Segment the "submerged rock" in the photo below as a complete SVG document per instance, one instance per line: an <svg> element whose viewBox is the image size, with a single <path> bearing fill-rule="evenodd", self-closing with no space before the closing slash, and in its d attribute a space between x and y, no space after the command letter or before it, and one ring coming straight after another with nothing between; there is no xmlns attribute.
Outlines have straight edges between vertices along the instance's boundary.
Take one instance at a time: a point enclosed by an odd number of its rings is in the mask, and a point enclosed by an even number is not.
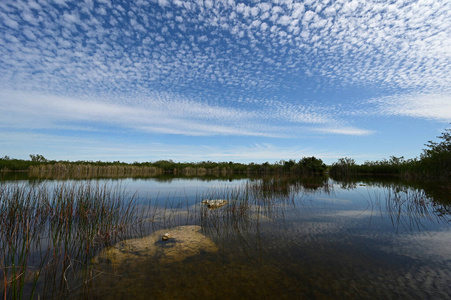
<svg viewBox="0 0 451 300"><path fill-rule="evenodd" d="M138 263L144 260L152 258L161 263L179 262L189 257L197 255L203 252L214 252L218 251L218 247L211 239L200 233L201 227L194 225L189 226L183 226L177 227L169 231L165 230L160 230L155 232L151 235L143 238L126 240L118 243L111 247L104 250L94 259L94 263L99 263L106 262L118 266L127 263ZM166 235L168 242L161 242L162 236L164 240Z"/></svg>
<svg viewBox="0 0 451 300"><path fill-rule="evenodd" d="M208 208L218 208L223 206L227 204L228 202L227 200L219 199L214 199L208 200L210 199L206 199L202 201L202 203L207 205Z"/></svg>

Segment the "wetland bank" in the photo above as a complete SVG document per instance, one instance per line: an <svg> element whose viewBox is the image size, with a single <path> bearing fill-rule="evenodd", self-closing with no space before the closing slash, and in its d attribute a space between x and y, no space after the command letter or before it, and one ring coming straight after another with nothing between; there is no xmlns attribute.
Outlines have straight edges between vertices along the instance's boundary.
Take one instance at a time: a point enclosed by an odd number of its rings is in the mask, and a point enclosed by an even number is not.
<svg viewBox="0 0 451 300"><path fill-rule="evenodd" d="M73 180L5 180L1 183L2 211L1 247L2 253L3 295L7 298L17 298L166 299L216 299L333 298L450 298L451 290L448 283L451 273L451 246L449 185L445 182L417 183L394 177L357 177L340 180L322 176L288 176L193 178L166 176L158 178L136 178ZM202 202L206 199L222 199L228 202L220 207L210 207ZM166 234L170 238L165 241L161 238Z"/></svg>

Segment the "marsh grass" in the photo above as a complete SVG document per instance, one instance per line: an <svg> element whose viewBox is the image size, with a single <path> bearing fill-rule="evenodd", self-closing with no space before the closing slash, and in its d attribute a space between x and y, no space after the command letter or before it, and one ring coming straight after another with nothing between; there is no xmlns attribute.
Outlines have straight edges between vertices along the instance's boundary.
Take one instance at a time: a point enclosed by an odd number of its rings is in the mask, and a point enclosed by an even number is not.
<svg viewBox="0 0 451 300"><path fill-rule="evenodd" d="M146 177L157 176L165 173L163 169L151 166L141 166L139 167L131 165L109 165L101 166L90 164L71 164L58 163L54 164L41 164L28 166L28 174L30 177L47 179L71 179L76 178L80 179L103 178L118 178L139 177L141 176Z"/></svg>
<svg viewBox="0 0 451 300"><path fill-rule="evenodd" d="M0 185L0 272L2 279L2 298L19 299L25 297L63 297L76 286L69 286L69 277L73 277L78 285L85 286L89 281L89 277L93 274L89 267L90 261L100 249L116 241L130 229L130 225L137 222L136 197L128 194L119 186L114 187L83 182L84 183L28 184L12 183ZM45 295L35 295L38 285Z"/></svg>
<svg viewBox="0 0 451 300"><path fill-rule="evenodd" d="M402 186L389 186L387 185L375 190L371 188L367 190L367 195L361 194L362 198L367 199L368 203L367 209L370 211L371 218L378 215L382 218L388 217L393 228L396 233L405 232L428 232L430 224L443 224L446 228L451 221L448 205L436 201L428 195L424 190Z"/></svg>
<svg viewBox="0 0 451 300"><path fill-rule="evenodd" d="M443 206L432 201L432 199L427 196L423 190L405 189L388 189L385 198L385 205L387 213L389 216L392 224L396 231L397 232L401 230L408 231L427 231L428 229L426 222L441 223L446 225L449 221L449 216L445 216L438 214L436 208Z"/></svg>
<svg viewBox="0 0 451 300"><path fill-rule="evenodd" d="M211 209L204 205L200 207L199 214L199 221L204 233L212 238L220 245L220 249L226 248L231 244L238 248L233 250L246 254L249 259L254 259L262 255L264 248L262 244L262 233L270 231L271 227L278 226L286 220L286 218L300 217L306 211L302 211L305 200L309 197L309 187L305 187L301 184L292 185L286 178L268 178L261 180L249 181L244 186L227 190L219 190L209 195L216 199L224 199L228 201L227 205L215 209Z"/></svg>

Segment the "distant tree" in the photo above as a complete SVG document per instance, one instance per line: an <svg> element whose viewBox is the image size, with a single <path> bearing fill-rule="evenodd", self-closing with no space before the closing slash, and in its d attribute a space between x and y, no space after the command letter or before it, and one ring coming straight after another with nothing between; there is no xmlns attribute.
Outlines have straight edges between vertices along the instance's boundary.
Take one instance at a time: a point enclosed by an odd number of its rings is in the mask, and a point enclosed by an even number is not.
<svg viewBox="0 0 451 300"><path fill-rule="evenodd" d="M429 141L424 145L428 148L424 150L420 157L420 161L418 166L423 173L427 173L431 175L442 177L447 177L451 176L451 129L446 129L440 136L436 136L442 141L437 142Z"/></svg>
<svg viewBox="0 0 451 300"><path fill-rule="evenodd" d="M405 161L404 156L399 157L391 156L389 162L390 164L395 165L399 165L405 163Z"/></svg>
<svg viewBox="0 0 451 300"><path fill-rule="evenodd" d="M344 158L340 158L337 163L332 164L331 168L331 172L338 175L349 175L355 171L356 165L355 160L351 158L346 157Z"/></svg>
<svg viewBox="0 0 451 300"><path fill-rule="evenodd" d="M439 154L447 154L451 153L451 128L449 129L445 129L445 133L444 131L440 136L436 136L443 141L437 142L430 141L429 140L427 144L424 145L428 147L428 149L424 149L423 152L422 157L426 157L433 156Z"/></svg>
<svg viewBox="0 0 451 300"><path fill-rule="evenodd" d="M31 161L34 162L45 162L49 161L42 155L38 154L30 154L29 156Z"/></svg>
<svg viewBox="0 0 451 300"><path fill-rule="evenodd" d="M287 161L283 161L283 171L286 172L292 171L292 170L296 163L295 160L291 159Z"/></svg>
<svg viewBox="0 0 451 300"><path fill-rule="evenodd" d="M301 172L305 174L310 174L321 173L325 172L325 171L327 167L326 166L321 159L315 158L317 157L311 156L313 157L305 157L301 159L298 163Z"/></svg>
<svg viewBox="0 0 451 300"><path fill-rule="evenodd" d="M346 158L341 158L339 159L339 163L342 164L350 166L352 166L356 165L355 160L351 158L345 157Z"/></svg>

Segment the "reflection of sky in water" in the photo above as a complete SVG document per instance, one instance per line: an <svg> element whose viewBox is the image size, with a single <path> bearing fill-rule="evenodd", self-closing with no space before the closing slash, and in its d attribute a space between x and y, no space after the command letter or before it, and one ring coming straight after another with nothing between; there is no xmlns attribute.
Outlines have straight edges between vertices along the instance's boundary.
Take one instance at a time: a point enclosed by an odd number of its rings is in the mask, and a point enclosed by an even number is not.
<svg viewBox="0 0 451 300"><path fill-rule="evenodd" d="M438 218L429 207L425 210L418 209L414 206L409 206L410 195L401 193L398 201L392 200L387 202L387 197L393 197L394 193L386 188L369 186L357 186L352 189L344 189L335 184L328 192L318 190L311 192L304 189L294 194L293 202L282 202L273 204L276 213L273 217L273 228L268 230L280 230L279 225L289 223L287 232L295 231L297 239L322 243L329 243L334 242L348 244L356 244L365 245L375 251L387 253L394 252L398 255L412 256L445 257L451 257L451 244L447 241L451 240L451 234L446 229L446 218ZM246 180L227 181L223 180L173 179L169 181L159 181L152 179L125 179L120 182L130 191L138 191L140 197L158 198L160 207L166 201L187 201L190 206L208 195L217 196L226 195L235 188L244 188Z"/></svg>
<svg viewBox="0 0 451 300"><path fill-rule="evenodd" d="M310 190L303 188L290 194L288 201L280 196L266 204L262 201L252 202L246 215L230 215L224 220L218 211L207 211L212 218L209 230L205 230L220 246L223 255L243 268L247 265L252 265L252 271L266 265L272 268L267 275L263 270L258 279L264 281L265 276L272 278L276 272L283 281L300 285L315 281L307 290L318 289L319 295L341 295L340 297L385 298L395 297L440 298L451 296L451 292L447 280L451 275L451 233L448 229L449 216L438 217L429 199L425 199L421 191L393 187L358 186L348 190L334 184L333 188ZM257 257L264 259L254 265L250 262ZM256 221L256 212L266 216ZM265 285L256 283L257 288L265 289ZM212 268L224 268L220 263ZM213 187L203 183L202 187ZM234 276L229 274L224 280ZM235 218L240 221L234 223Z"/></svg>
<svg viewBox="0 0 451 300"><path fill-rule="evenodd" d="M392 248L386 250L396 253L402 253L415 259L443 260L449 264L451 261L451 235L449 231L438 231L434 232L425 232L408 235L404 235L397 239L397 243Z"/></svg>
<svg viewBox="0 0 451 300"><path fill-rule="evenodd" d="M351 188L345 188L331 180L318 184L310 183L261 180L222 180L180 179L174 178L166 180L152 178L138 179L90 180L91 185L118 187L132 195L136 192L143 204L148 198L159 213L152 219L159 229L188 224L202 226L202 233L212 239L221 250L208 261L202 260L202 254L176 266L166 266L162 269L150 263L148 276L154 284L153 291L160 289L169 281L183 291L184 281L188 280L194 289L202 290L211 276L219 278L224 285L236 287L243 295L250 290L266 291L262 295L272 295L282 285L287 297L292 297L291 288L310 297L310 291L315 290L321 298L347 297L376 298L446 298L451 292L447 279L451 277L451 232L449 228L450 214L440 216L437 209L423 191L394 185L383 187L356 184ZM205 198L224 198L229 200L228 204L216 210L210 210L198 202ZM136 289L142 289L140 282L143 270L140 264L132 277L137 283ZM185 280L180 268L193 275ZM274 287L274 273L281 280ZM48 186L56 185L56 181L47 181ZM242 280L242 284L237 288L237 280ZM66 181L73 184L81 181ZM246 198L246 187L250 188Z"/></svg>
<svg viewBox="0 0 451 300"><path fill-rule="evenodd" d="M211 180L205 181L197 179L172 179L169 181L160 181L153 179L124 179L121 183L125 186L127 190L133 191L137 191L140 198L143 199L149 198L159 200L159 204L163 205L166 200L171 202L182 201L187 201L189 205L193 205L204 196L215 194L220 195L224 191L232 190L240 187L246 183L246 180L236 180L232 181L224 180Z"/></svg>
<svg viewBox="0 0 451 300"><path fill-rule="evenodd" d="M273 203L273 206L284 210L283 218L298 222L312 219L343 224L347 224L349 230L355 227L366 230L370 230L374 227L384 231L395 233L437 230L445 226L450 216L438 217L428 201L421 204L411 202L415 192L410 191L406 193L400 192L396 201L393 191L389 188L369 186L357 186L353 189L343 189L338 185L334 185L326 192L320 189L314 191L304 190L294 192L289 196L293 201L286 202L282 201ZM152 179L137 179L101 180L99 184L120 184L123 188L131 193L137 192L141 199L158 199L158 205L164 205L165 201L173 202L182 201L191 205L205 198L226 198L232 194L242 197L247 180L243 179L237 180L208 180L175 178L167 181L162 180Z"/></svg>
<svg viewBox="0 0 451 300"><path fill-rule="evenodd" d="M118 179L113 179L72 180L50 180L35 182L35 184L46 185L51 189L60 184L82 184L88 182L94 187L98 184L101 188L105 185L108 187L117 188L126 192L130 195L137 193L138 198L144 200L148 199L157 200L160 205L164 205L165 201L177 202L178 201L188 201L189 206L195 204L202 196L211 195L220 195L226 191L232 191L233 189L242 187L248 181L243 179L237 180L207 180L179 178L171 178L166 180L162 180L155 178L132 178ZM24 180L17 183L21 184L26 184L29 182Z"/></svg>

